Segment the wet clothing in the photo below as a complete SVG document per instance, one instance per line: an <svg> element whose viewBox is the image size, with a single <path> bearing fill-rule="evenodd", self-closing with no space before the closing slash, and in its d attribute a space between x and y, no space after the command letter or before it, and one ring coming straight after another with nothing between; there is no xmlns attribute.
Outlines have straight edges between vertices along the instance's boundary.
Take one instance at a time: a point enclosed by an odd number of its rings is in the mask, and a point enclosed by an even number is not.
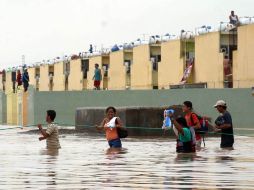
<svg viewBox="0 0 254 190"><path fill-rule="evenodd" d="M118 139L115 139L108 141L108 143L111 149L112 148L121 148L122 146L120 138L116 138Z"/></svg>
<svg viewBox="0 0 254 190"><path fill-rule="evenodd" d="M59 137L58 126L56 124L52 123L48 125L46 131L46 133L50 136L46 138L47 148L49 149L57 149L61 148L59 141Z"/></svg>
<svg viewBox="0 0 254 190"><path fill-rule="evenodd" d="M233 127L232 118L229 112L227 111L221 115L216 119L215 123L219 126L225 124L229 124L232 126L230 127L225 129L221 129L221 148L233 147L234 142Z"/></svg>
<svg viewBox="0 0 254 190"><path fill-rule="evenodd" d="M105 127L106 137L106 138L108 141L112 140L120 138L118 137L117 128L115 127L111 128L107 127Z"/></svg>
<svg viewBox="0 0 254 190"><path fill-rule="evenodd" d="M185 127L184 129L183 127L183 134L179 133L178 134L179 138L177 140L176 152L179 153L188 153L195 152L195 144L193 144L192 135L191 130L190 129Z"/></svg>
<svg viewBox="0 0 254 190"><path fill-rule="evenodd" d="M190 129L186 128L183 128L183 132L184 134L179 133L179 140L182 142L187 142L191 141L192 138L191 137L192 135Z"/></svg>
<svg viewBox="0 0 254 190"><path fill-rule="evenodd" d="M186 121L188 126L191 127L191 132L192 130L193 135L195 135L194 143L195 142L196 144L196 141L201 141L201 135L197 133L195 133L195 130L193 126L195 126L198 122L199 124L199 120L196 114L192 112L191 112L185 115L185 117Z"/></svg>

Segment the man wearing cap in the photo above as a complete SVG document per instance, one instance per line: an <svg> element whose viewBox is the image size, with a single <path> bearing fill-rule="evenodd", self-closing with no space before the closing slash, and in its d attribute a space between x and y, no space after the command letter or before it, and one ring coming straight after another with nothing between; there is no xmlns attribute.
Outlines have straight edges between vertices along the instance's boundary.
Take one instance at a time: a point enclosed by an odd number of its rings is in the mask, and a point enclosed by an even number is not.
<svg viewBox="0 0 254 190"><path fill-rule="evenodd" d="M233 127L232 120L230 113L227 110L227 106L226 102L222 100L218 100L214 106L220 114L216 120L215 121L215 130L221 132L221 148L232 148L234 143Z"/></svg>

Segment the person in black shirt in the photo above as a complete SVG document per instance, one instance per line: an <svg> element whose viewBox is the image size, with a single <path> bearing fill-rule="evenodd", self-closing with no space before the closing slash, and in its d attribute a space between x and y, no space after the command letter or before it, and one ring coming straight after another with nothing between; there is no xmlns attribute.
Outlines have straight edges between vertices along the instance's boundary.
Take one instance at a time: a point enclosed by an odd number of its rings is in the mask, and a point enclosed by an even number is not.
<svg viewBox="0 0 254 190"><path fill-rule="evenodd" d="M227 105L225 101L221 100L218 100L214 106L218 111L220 114L216 120L215 121L215 130L221 132L221 143L220 147L223 148L232 148L234 143L233 127L232 120L230 113L227 110Z"/></svg>

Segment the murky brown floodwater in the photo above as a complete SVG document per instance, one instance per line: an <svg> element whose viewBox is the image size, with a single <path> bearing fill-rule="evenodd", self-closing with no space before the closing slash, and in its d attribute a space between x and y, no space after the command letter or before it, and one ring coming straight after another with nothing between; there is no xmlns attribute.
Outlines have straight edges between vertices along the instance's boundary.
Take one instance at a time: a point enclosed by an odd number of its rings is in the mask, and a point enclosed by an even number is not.
<svg viewBox="0 0 254 190"><path fill-rule="evenodd" d="M254 189L254 156L253 149L254 139L250 137L236 137L235 150L223 150L219 149L219 138L210 138L206 140L207 147L194 155L177 155L175 152L175 142L171 139L164 139L160 140L154 139L133 139L129 138L123 141L124 150L119 153L115 152L108 152L108 146L104 138L69 134L62 134L60 140L62 148L57 154L45 152L45 142L39 142L37 134L29 134L19 133L20 129L15 130L0 130L0 189L23 189L27 188L34 189L181 189L186 188L191 189Z"/></svg>

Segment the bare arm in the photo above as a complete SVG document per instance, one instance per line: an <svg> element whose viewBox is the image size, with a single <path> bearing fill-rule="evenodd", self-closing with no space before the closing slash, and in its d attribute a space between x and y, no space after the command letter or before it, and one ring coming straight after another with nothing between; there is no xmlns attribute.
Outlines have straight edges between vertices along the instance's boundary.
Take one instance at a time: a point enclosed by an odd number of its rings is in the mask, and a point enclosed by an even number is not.
<svg viewBox="0 0 254 190"><path fill-rule="evenodd" d="M38 124L38 127L40 132L42 136L42 137L39 138L39 140L43 140L47 138L48 137L50 136L46 133L46 130L42 128L41 124Z"/></svg>
<svg viewBox="0 0 254 190"><path fill-rule="evenodd" d="M174 119L171 119L171 121L174 125L178 132L182 134L183 135L184 134L182 126Z"/></svg>
<svg viewBox="0 0 254 190"><path fill-rule="evenodd" d="M99 126L97 125L96 124L96 129L100 131L104 130L104 127L105 125L108 121L107 117L106 119L105 117Z"/></svg>

